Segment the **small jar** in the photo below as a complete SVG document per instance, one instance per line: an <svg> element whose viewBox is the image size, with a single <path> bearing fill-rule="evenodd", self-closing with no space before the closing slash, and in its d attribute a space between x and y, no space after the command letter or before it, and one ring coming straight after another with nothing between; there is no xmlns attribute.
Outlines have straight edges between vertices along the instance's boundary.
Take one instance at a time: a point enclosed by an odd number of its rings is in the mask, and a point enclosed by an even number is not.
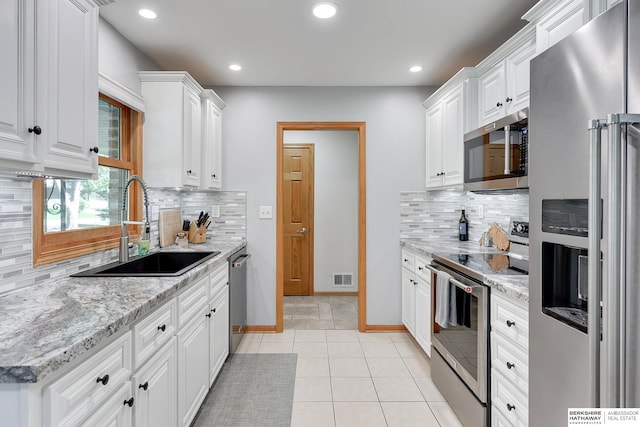
<svg viewBox="0 0 640 427"><path fill-rule="evenodd" d="M187 236L185 232L178 232L176 236L176 239L175 244L182 247L187 247L188 245L188 241Z"/></svg>

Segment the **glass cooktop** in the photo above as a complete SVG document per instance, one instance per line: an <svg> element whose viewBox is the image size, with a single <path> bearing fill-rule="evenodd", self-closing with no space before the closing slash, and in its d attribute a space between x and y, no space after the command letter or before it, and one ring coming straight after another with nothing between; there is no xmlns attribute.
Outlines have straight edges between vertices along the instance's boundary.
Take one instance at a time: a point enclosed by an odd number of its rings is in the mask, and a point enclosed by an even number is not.
<svg viewBox="0 0 640 427"><path fill-rule="evenodd" d="M454 253L452 254L433 254L434 260L451 268L481 280L487 275L528 275L528 260L506 254L499 253L495 254L476 254Z"/></svg>

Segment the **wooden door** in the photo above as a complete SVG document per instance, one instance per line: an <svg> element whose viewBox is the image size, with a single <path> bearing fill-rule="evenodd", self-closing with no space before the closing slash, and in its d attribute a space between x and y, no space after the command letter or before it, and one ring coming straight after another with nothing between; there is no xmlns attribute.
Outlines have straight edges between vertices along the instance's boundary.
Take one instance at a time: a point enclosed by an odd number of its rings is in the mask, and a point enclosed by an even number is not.
<svg viewBox="0 0 640 427"><path fill-rule="evenodd" d="M283 151L283 176L284 242L284 295L312 295L313 259L313 167L314 152L312 144L302 144L300 145L285 145Z"/></svg>

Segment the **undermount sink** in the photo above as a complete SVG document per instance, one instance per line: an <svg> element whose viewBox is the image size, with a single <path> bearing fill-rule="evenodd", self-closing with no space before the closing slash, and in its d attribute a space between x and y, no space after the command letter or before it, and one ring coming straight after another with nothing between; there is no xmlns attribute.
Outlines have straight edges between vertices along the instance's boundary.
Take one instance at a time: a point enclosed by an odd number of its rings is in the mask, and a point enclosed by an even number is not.
<svg viewBox="0 0 640 427"><path fill-rule="evenodd" d="M139 277L169 277L181 275L200 264L220 254L220 250L211 252L157 252L144 256L134 258L127 262L123 263L116 262L92 269L73 274L70 277L128 277L132 276Z"/></svg>

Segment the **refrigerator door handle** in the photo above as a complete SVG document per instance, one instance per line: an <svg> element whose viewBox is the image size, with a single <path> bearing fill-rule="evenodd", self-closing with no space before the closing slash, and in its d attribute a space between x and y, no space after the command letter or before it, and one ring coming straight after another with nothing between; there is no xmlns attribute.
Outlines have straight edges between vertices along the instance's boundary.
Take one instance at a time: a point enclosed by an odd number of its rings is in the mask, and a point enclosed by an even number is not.
<svg viewBox="0 0 640 427"><path fill-rule="evenodd" d="M600 340L601 336L600 311L602 271L602 267L600 262L602 226L601 193L601 142L602 128L606 126L606 121L595 119L589 121L588 128L590 143L590 177L588 215L588 326L588 356L589 370L592 374L589 378L589 402L592 407L600 407Z"/></svg>

